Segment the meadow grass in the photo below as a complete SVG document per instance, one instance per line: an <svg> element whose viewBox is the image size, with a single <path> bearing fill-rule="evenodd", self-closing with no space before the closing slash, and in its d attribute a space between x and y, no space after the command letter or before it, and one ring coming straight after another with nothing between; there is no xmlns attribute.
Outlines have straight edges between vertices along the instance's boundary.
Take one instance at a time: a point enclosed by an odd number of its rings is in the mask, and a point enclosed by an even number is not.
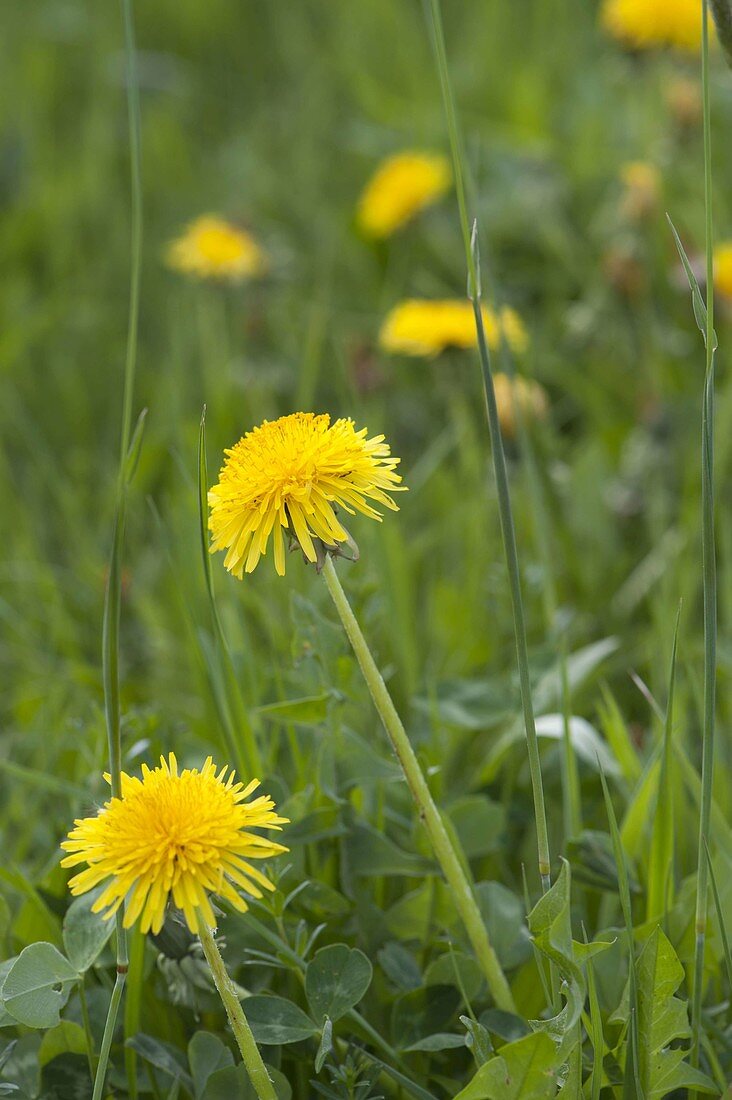
<svg viewBox="0 0 732 1100"><path fill-rule="evenodd" d="M732 238L732 77L716 47L700 82L698 54L627 51L601 31L597 4L392 2L170 3L114 6L35 0L6 14L1 84L4 245L0 504L6 520L0 580L3 741L2 784L0 1091L32 1098L271 1096L249 1081L205 961L213 955L172 913L159 935L118 935L68 894L58 846L73 824L108 798L103 771L134 773L173 748L184 766L200 766L208 754L260 779L290 823L269 873L278 887L241 915L222 902L218 944L278 1097L644 1097L725 1094L732 1076L729 933L732 917L729 697L732 528L725 490L732 458L732 392L724 369L732 305L711 295L712 206L717 239ZM225 450L254 425L301 408L348 417L389 439L409 489L381 525L349 518L361 559L336 566L381 681L365 683L322 579L295 554L279 579L269 558L240 583L205 551L205 497ZM385 355L376 338L387 309L405 297L461 298L478 286L478 259L469 244L473 217L479 226L483 299L517 308L531 341L515 362L494 351L490 368L538 379L550 397L545 421L520 414L495 478L483 386L491 383L486 354L456 348L429 360ZM355 228L356 199L380 159L403 149L451 150L459 187L387 241L367 242ZM188 279L165 267L164 248L186 223L209 210L243 221L270 255L265 277L231 287ZM507 986L512 1012L500 1011L441 870L371 700L382 688L412 749L440 830ZM640 212L632 206L621 168L638 160L656 166L660 190ZM700 287L695 316L667 211ZM518 557L503 545L509 499Z"/></svg>

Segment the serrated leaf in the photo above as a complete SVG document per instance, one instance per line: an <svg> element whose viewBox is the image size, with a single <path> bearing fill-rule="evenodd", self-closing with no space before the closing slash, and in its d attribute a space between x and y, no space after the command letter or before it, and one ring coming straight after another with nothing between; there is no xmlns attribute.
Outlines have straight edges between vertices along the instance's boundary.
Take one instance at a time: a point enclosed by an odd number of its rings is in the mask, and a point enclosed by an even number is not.
<svg viewBox="0 0 732 1100"><path fill-rule="evenodd" d="M481 1067L468 1085L456 1096L455 1100L550 1100L556 1095L557 1083L556 1071L558 1064L557 1048L548 1035L542 1032L536 1032L503 1047L500 1052Z"/></svg>
<svg viewBox="0 0 732 1100"><path fill-rule="evenodd" d="M336 944L319 949L307 967L305 977L305 990L309 1005L315 1019L320 1022L327 1015L334 1023L357 1004L368 990L372 977L371 961L359 950L350 948L344 944Z"/></svg>
<svg viewBox="0 0 732 1100"><path fill-rule="evenodd" d="M51 1028L59 1022L61 1009L66 1003L73 983L79 980L79 975L72 965L52 944L41 942L30 945L23 950L10 968L3 985L2 996L4 1007L13 1018L31 1028Z"/></svg>

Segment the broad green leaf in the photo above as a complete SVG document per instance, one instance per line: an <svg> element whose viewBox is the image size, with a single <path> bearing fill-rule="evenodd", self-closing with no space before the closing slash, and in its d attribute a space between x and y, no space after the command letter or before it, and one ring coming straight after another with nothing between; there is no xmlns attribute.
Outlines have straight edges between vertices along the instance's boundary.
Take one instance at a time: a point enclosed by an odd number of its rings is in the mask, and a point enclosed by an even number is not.
<svg viewBox="0 0 732 1100"><path fill-rule="evenodd" d="M483 983L483 975L473 957L462 952L456 951L450 951L432 961L425 972L424 981L425 986L440 985L454 985L469 1002L476 997Z"/></svg>
<svg viewBox="0 0 732 1100"><path fill-rule="evenodd" d="M472 859L487 855L500 849L506 823L506 812L503 806L484 795L469 795L452 802L447 809L447 814L455 830L466 857Z"/></svg>
<svg viewBox="0 0 732 1100"><path fill-rule="evenodd" d="M194 1086L196 1100L200 1100L209 1079L216 1071L234 1065L234 1060L231 1050L216 1036L208 1032L198 1031L193 1036L188 1045L188 1059Z"/></svg>
<svg viewBox="0 0 732 1100"><path fill-rule="evenodd" d="M45 1065L41 1071L41 1094L44 1100L92 1100L92 1085L87 1057L76 1054L63 1052Z"/></svg>
<svg viewBox="0 0 732 1100"><path fill-rule="evenodd" d="M497 882L479 882L475 888L476 897L484 920L487 926L490 940L503 966L509 969L519 965L529 957L531 951L530 940L525 918L524 902L505 886Z"/></svg>
<svg viewBox="0 0 732 1100"><path fill-rule="evenodd" d="M2 992L3 1003L8 1013L21 1023L32 1028L52 1028L59 1022L61 1009L66 1003L73 983L79 980L79 974L67 959L52 944L41 942L26 947L14 962L5 979Z"/></svg>
<svg viewBox="0 0 732 1100"><path fill-rule="evenodd" d="M493 1045L489 1034L483 1024L464 1015L459 1018L466 1029L465 1044L471 1052L478 1068L486 1063L494 1052Z"/></svg>
<svg viewBox="0 0 732 1100"><path fill-rule="evenodd" d="M74 900L69 907L65 915L62 929L64 945L70 962L81 974L92 966L110 938L114 929L114 920L103 920L101 915L92 913L91 908L103 890L103 886L87 894Z"/></svg>
<svg viewBox="0 0 732 1100"><path fill-rule="evenodd" d="M389 979L401 990L406 992L419 988L422 983L422 975L413 956L406 948L395 942L389 942L377 952L377 959L382 969Z"/></svg>
<svg viewBox="0 0 732 1100"><path fill-rule="evenodd" d="M335 944L319 950L308 965L305 974L305 990L310 1008L316 1021L322 1021L326 1015L335 1023L362 999L371 984L372 970L370 960L359 950L350 948L344 944Z"/></svg>
<svg viewBox="0 0 732 1100"><path fill-rule="evenodd" d="M425 874L436 873L436 867L432 862L404 850L377 830L360 821L351 828L345 841L345 845L351 873L358 876L376 877L381 875L412 876L423 878Z"/></svg>
<svg viewBox="0 0 732 1100"><path fill-rule="evenodd" d="M686 1003L673 995L684 979L684 970L671 944L658 925L646 942L638 958L636 967L638 1007L638 1059L641 1084L646 1100L657 1100L678 1089L691 1088L707 1093L718 1093L714 1083L686 1062L688 1051L678 1047L671 1048L672 1041L689 1037L690 1030Z"/></svg>
<svg viewBox="0 0 732 1100"><path fill-rule="evenodd" d="M481 1067L468 1085L456 1096L455 1100L551 1100L556 1096L558 1059L556 1046L546 1033L536 1032L501 1048L500 1052Z"/></svg>
<svg viewBox="0 0 732 1100"><path fill-rule="evenodd" d="M263 1045L282 1045L303 1040L317 1034L320 1030L307 1015L295 1003L278 996L256 995L246 999L243 1004L245 1014L257 1042Z"/></svg>
<svg viewBox="0 0 732 1100"><path fill-rule="evenodd" d="M87 1053L86 1035L83 1028L78 1024L69 1020L61 1020L58 1025L46 1032L42 1040L38 1055L39 1065L42 1067L58 1056L66 1053L83 1055Z"/></svg>
<svg viewBox="0 0 732 1100"><path fill-rule="evenodd" d="M391 1032L394 1037L394 1044L400 1049L406 1049L425 1038L436 1033L446 1031L453 1021L461 1000L459 993L451 986L432 986L413 991L397 998L392 1009Z"/></svg>

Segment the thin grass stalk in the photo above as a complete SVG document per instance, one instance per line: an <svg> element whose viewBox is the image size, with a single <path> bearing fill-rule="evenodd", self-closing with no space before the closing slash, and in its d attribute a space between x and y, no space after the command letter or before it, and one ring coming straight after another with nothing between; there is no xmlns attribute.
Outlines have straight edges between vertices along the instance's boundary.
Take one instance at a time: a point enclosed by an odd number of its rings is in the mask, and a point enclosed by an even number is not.
<svg viewBox="0 0 732 1100"><path fill-rule="evenodd" d="M551 867L543 786L531 691L526 630L517 547L504 450L498 417L489 353L485 336L481 306L480 275L474 224L472 235L468 215L466 182L467 176L448 67L440 0L425 0L432 36L446 117L468 276L469 296L473 302L485 399L487 412L504 550L510 585L517 657L525 730L529 759L537 834L538 868L543 891L549 890Z"/></svg>
<svg viewBox="0 0 732 1100"><path fill-rule="evenodd" d="M140 107L132 0L121 0L124 30L126 87L128 115L131 195L131 258L128 326L123 388L118 487L111 559L105 595L103 626L103 680L112 796L121 796L121 741L119 687L119 649L121 590L121 569L129 478L134 470L134 459L130 461L132 444L132 408L137 357L142 246L142 204ZM110 1002L94 1084L93 1100L101 1100L118 1010L122 999L128 966L127 939L121 909L116 914L116 980Z"/></svg>
<svg viewBox="0 0 732 1100"><path fill-rule="evenodd" d="M663 732L663 748L659 774L657 799L651 841L651 849L647 890L646 919L650 920L667 914L673 889L673 878L675 851L673 810L674 796L672 777L672 751L673 715L679 626L681 606L679 606L674 633L668 683L667 704Z"/></svg>
<svg viewBox="0 0 732 1100"><path fill-rule="evenodd" d="M253 1087L260 1100L278 1100L274 1086L264 1063L241 1005L237 991L228 973L212 932L204 921L200 925L199 938L207 961L230 1023L246 1069Z"/></svg>
<svg viewBox="0 0 732 1100"><path fill-rule="evenodd" d="M435 856L452 891L452 896L496 1005L505 1011L514 1012L515 1007L509 986L490 940L471 885L449 836L401 720L341 585L330 555L326 555L322 573L330 594L357 659L375 706L401 767L432 845Z"/></svg>
<svg viewBox="0 0 732 1100"><path fill-rule="evenodd" d="M696 934L692 1010L692 1065L698 1068L700 1048L704 961L707 927L709 871L706 852L710 837L710 820L713 792L716 684L717 603L716 554L714 536L714 475L715 357L712 186L711 123L709 75L709 21L708 0L702 0L702 87L703 105L706 280L706 363L702 410L702 542L704 653L704 695L701 797L697 867L697 891L695 925Z"/></svg>

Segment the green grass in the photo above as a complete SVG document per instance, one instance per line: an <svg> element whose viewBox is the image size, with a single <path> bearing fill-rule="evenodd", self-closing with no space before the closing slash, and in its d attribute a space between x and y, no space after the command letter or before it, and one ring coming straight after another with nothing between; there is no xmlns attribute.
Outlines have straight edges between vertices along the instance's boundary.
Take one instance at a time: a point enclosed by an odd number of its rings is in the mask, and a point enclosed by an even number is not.
<svg viewBox="0 0 732 1100"><path fill-rule="evenodd" d="M732 752L730 741L732 534L726 490L732 468L732 392L727 373L731 307L718 300L715 457L719 617L715 752L709 832L698 851L704 713L700 431L705 359L666 213L670 214L699 279L704 274L704 156L702 126L678 127L664 95L675 78L698 79L698 59L628 55L604 37L588 0L443 4L447 53L489 287L522 314L532 341L516 368L547 387L551 417L506 445L536 717L556 714L558 738L538 737L555 889L542 900L513 627L477 354L452 352L428 362L385 358L375 341L384 311L400 297L464 295L467 263L454 194L378 249L358 238L352 212L362 184L381 156L411 146L449 150L440 86L422 6L405 0L137 4L144 223L137 371L128 428L148 408L140 459L127 499L119 645L122 764L129 772L173 748L184 763L260 756L263 784L291 820L274 899L221 921L226 962L237 984L255 995L273 994L312 1014L306 969L319 949L341 943L364 954L373 971L366 992L333 1023L332 1049L316 1072L320 1034L261 1049L297 1097L454 1096L478 1073L471 1096L503 1096L491 1075L538 1067L516 1097L561 1095L598 1098L673 1095L653 1088L655 1057L681 1096L710 1080L720 1096L732 1076L727 930L732 926ZM69 901L57 846L74 821L105 799L108 761L102 670L102 616L117 497L130 281L131 200L123 21L115 5L34 0L5 14L0 86L3 283L0 292L0 508L5 521L0 567L1 801L0 933L6 960L40 939L68 952L61 926ZM205 402L207 476L212 482L226 448L254 423L303 407L348 416L389 438L410 489L382 525L353 520L362 559L337 570L438 803L462 850L519 1016L497 1015L322 580L293 555L281 580L268 559L241 584L211 558L212 604L201 559L198 444ZM233 1039L194 944L172 924L157 942L130 939L132 974L111 1050L113 1095L207 1097L190 1082L199 1047L217 1058ZM18 1039L0 1073L26 1099L92 1095L79 985L72 986L62 1016L72 1027L32 1029L0 1014L1 1045ZM161 252L183 223L208 210L245 219L273 258L266 279L234 290L195 284L166 271ZM712 190L717 239L732 237L732 79L720 53L712 53ZM712 860L698 1079L689 1067L697 861ZM658 208L642 223L622 217L621 165L649 159L663 175ZM114 949L106 945L83 979L95 1058L114 981ZM594 747L566 754L567 718L584 718L596 731L626 867L619 877ZM657 1003L677 1024L658 1050ZM529 941L522 884L525 865L537 949ZM220 1088L247 1095L235 1069L223 1069ZM566 992L550 1006L550 965Z"/></svg>

